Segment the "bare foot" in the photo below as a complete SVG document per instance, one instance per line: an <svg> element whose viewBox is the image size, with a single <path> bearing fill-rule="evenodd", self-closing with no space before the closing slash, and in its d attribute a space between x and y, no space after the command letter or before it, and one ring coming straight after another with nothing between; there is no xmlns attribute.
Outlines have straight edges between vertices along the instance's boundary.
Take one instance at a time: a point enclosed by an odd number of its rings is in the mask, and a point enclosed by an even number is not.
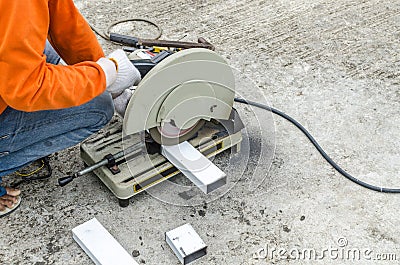
<svg viewBox="0 0 400 265"><path fill-rule="evenodd" d="M6 188L7 194L1 197L0 198L0 211L2 211L6 209L7 208L5 207L10 208L17 202L17 196L20 195L21 191L17 189L10 188Z"/></svg>

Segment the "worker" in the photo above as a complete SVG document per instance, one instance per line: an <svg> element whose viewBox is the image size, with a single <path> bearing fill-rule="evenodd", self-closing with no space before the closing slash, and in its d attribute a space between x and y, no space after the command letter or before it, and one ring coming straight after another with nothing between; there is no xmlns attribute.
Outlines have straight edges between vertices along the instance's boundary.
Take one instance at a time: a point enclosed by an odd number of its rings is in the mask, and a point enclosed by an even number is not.
<svg viewBox="0 0 400 265"><path fill-rule="evenodd" d="M40 158L77 144L106 125L113 116L115 101L122 105L120 95L126 95L125 90L140 81L140 72L132 65L123 50L116 50L106 57L90 27L74 5L73 0L15 0L11 1L0 1L0 153L0 183L3 177L12 173ZM0 217L10 213L19 206L21 190L0 186ZM67 64L64 65L57 64L61 59ZM128 98L124 97L126 106Z"/></svg>

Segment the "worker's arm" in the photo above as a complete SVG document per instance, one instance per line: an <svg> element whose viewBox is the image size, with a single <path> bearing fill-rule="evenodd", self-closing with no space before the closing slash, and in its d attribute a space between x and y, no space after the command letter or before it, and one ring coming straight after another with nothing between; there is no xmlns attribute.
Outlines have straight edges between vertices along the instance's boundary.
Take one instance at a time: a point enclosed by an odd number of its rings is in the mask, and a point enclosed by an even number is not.
<svg viewBox="0 0 400 265"><path fill-rule="evenodd" d="M0 49L0 98L8 105L16 109L24 111L30 111L65 108L80 105L87 102L103 92L106 87L106 78L104 72L99 64L95 63L99 58L104 56L103 52L90 28L75 7L72 0L37 0L33 1L19 0L8 1L0 0L0 34L1 38ZM71 65L65 66L47 64L43 52L47 36L64 60Z"/></svg>
<svg viewBox="0 0 400 265"><path fill-rule="evenodd" d="M85 61L97 61L100 57L104 57L103 51L89 25L76 8L72 0L48 0L50 17L49 40L54 48L67 64L71 65Z"/></svg>

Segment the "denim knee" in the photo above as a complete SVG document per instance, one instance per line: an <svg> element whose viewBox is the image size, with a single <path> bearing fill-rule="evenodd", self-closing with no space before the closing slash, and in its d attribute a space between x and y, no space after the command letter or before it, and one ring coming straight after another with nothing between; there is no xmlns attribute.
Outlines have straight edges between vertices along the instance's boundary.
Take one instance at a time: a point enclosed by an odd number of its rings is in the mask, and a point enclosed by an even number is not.
<svg viewBox="0 0 400 265"><path fill-rule="evenodd" d="M48 40L46 40L46 44L45 48L44 53L46 56L46 62L48 63L57 65L60 61L61 58L60 57L51 45Z"/></svg>
<svg viewBox="0 0 400 265"><path fill-rule="evenodd" d="M7 194L7 192L5 188L1 186L0 187L0 197L1 197ZM0 184L2 181L2 177L0 177Z"/></svg>
<svg viewBox="0 0 400 265"><path fill-rule="evenodd" d="M114 106L112 98L110 93L106 92L94 98L89 104L93 105L90 107L91 111L99 113L103 116L100 122L99 123L94 125L95 126L100 128L97 129L99 129L106 125L112 118L114 114Z"/></svg>

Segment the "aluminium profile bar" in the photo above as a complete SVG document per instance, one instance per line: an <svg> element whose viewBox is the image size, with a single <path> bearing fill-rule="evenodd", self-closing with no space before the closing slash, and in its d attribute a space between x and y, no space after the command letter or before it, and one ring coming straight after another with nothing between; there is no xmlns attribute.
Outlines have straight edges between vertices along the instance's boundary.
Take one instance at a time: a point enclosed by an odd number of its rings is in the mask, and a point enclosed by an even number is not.
<svg viewBox="0 0 400 265"><path fill-rule="evenodd" d="M116 240L101 224L96 218L94 218L72 229L73 238L92 260L96 265L139 265L133 258Z"/></svg>
<svg viewBox="0 0 400 265"><path fill-rule="evenodd" d="M207 194L221 187L227 183L227 175L215 165L206 157L190 144L190 143L186 141L179 144L170 146L161 145L161 154L178 169L199 188L206 194Z"/></svg>

